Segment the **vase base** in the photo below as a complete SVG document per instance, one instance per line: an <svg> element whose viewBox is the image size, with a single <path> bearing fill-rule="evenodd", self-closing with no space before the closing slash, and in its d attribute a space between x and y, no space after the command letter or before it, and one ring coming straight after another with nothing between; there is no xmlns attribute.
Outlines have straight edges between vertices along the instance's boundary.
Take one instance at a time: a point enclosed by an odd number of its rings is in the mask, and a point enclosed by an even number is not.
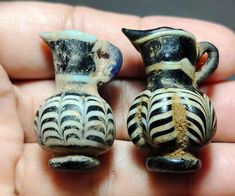
<svg viewBox="0 0 235 196"><path fill-rule="evenodd" d="M85 171L94 169L100 165L100 162L96 158L82 155L68 155L70 156L59 157L55 157L49 160L49 166L54 169L72 171Z"/></svg>
<svg viewBox="0 0 235 196"><path fill-rule="evenodd" d="M146 164L148 169L148 170L157 172L174 173L178 173L193 172L199 170L201 167L201 161L195 157L191 154L186 152L183 154L177 156L175 155L176 153L175 152L173 153L161 156L151 157L147 158Z"/></svg>

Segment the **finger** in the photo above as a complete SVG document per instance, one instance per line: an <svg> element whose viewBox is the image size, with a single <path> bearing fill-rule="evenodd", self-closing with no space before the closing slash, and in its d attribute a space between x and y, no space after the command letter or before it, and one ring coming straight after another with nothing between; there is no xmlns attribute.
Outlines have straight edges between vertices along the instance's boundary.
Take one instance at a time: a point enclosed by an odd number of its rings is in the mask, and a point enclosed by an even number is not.
<svg viewBox="0 0 235 196"><path fill-rule="evenodd" d="M113 149L104 155L100 156L101 166L95 172L81 173L68 173L55 171L47 167L47 161L52 156L41 149L37 144L25 144L25 151L23 159L19 164L24 164L17 168L25 168L20 172L22 181L17 188L18 192L23 195L76 195L78 192L82 195L216 195L214 194L223 195L227 194L232 195L235 193L235 189L233 185L235 176L235 169L230 166L235 164L235 144L213 143L207 148L203 150L200 157L203 164L201 170L195 173L189 174L163 174L146 171L145 162L147 155L145 152L136 149L130 142L124 141L116 141ZM220 186L218 186L218 179L223 175L223 180L219 181ZM34 183L31 182L34 178Z"/></svg>
<svg viewBox="0 0 235 196"><path fill-rule="evenodd" d="M232 82L226 82L220 83L216 85L207 85L202 88L203 91L211 98L212 104L215 110L217 118L217 132L215 136L214 141L227 142L235 142L235 135L233 130L235 125L233 118L235 114L235 97L234 93L232 93L235 88L235 81L230 81Z"/></svg>
<svg viewBox="0 0 235 196"><path fill-rule="evenodd" d="M117 131L117 139L129 140L126 121L127 121L128 111L134 99L140 92L146 88L146 86L143 82L135 80L115 80L103 88L101 92L102 95L110 105L113 110L116 121ZM235 115L235 102L234 104L235 96L235 81L231 81L205 86L202 90L209 95L214 106L217 115L218 125L217 132L214 140L224 142L235 142L235 132L232 130L235 126L235 121L232 119ZM32 130L34 129L33 121L35 113L39 106L39 105L43 103L45 99L55 93L54 89L54 85L53 81L40 81L28 83L24 82L16 84L18 105L18 110L21 118L21 122L23 126L25 133L25 142L35 142L36 140L35 134Z"/></svg>
<svg viewBox="0 0 235 196"><path fill-rule="evenodd" d="M138 77L143 75L144 69L142 61L138 53L120 31L122 27L137 29L142 29L153 28L161 26L171 26L177 28L183 28L195 34L199 41L205 40L211 42L218 47L220 54L220 63L218 69L211 79L213 81L217 81L222 80L235 73L235 55L233 51L235 50L235 36L232 31L220 25L197 20L171 17L164 17L160 16L141 18L133 16L110 13L82 7L73 8L69 6L59 4L39 3L16 3L1 3L0 23L2 28L0 35L1 44L0 49L0 59L11 78L23 79L34 78L46 78L53 77L53 67L50 52L48 48L39 37L38 34L45 31L57 31L67 29L75 29L88 32L95 35L100 39L107 40L118 46L121 50L124 56L124 61L122 69L119 76L124 77Z"/></svg>
<svg viewBox="0 0 235 196"><path fill-rule="evenodd" d="M15 84L15 95L18 103L17 106L18 113L20 117L22 126L24 131L24 141L25 143L32 142L36 142L36 137L34 129L34 120L36 112L39 108L41 104L45 101L45 99L55 94L56 93L54 81L34 81L28 82L30 81L26 82L17 82L17 84Z"/></svg>
<svg viewBox="0 0 235 196"><path fill-rule="evenodd" d="M11 195L15 194L15 166L23 150L23 132L18 116L16 108L16 103L13 86L10 81L5 71L0 64L0 83L1 81L0 90L0 148L0 190L3 195Z"/></svg>

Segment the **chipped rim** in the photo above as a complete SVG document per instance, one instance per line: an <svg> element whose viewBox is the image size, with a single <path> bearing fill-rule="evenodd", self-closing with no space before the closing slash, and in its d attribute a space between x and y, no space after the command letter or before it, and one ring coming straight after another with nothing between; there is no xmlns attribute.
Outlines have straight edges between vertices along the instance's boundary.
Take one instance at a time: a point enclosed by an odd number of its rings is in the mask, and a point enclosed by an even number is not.
<svg viewBox="0 0 235 196"><path fill-rule="evenodd" d="M66 31L49 32L43 32L39 34L42 39L48 42L53 41L59 40L62 39L62 40L69 39L73 39L82 41L86 42L90 42L92 43L96 41L97 40L96 36L92 35L88 33L83 32L76 30L64 30Z"/></svg>

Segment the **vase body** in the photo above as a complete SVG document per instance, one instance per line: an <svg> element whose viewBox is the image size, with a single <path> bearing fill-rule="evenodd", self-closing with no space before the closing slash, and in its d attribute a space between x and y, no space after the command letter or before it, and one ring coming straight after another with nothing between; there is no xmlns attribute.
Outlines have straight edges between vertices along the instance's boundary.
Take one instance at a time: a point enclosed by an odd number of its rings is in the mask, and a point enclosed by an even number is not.
<svg viewBox="0 0 235 196"><path fill-rule="evenodd" d="M196 151L210 142L216 131L216 116L211 103L207 95L198 90L197 85L210 75L217 67L218 63L218 52L214 45L207 42L196 43L195 37L189 32L179 29L173 29L165 27L143 31L123 29L123 31L131 41L132 43L141 54L146 68L147 82L148 85L146 90L140 93L134 101L130 109L127 122L129 135L135 145L148 150L154 152L154 156L148 158L146 163L149 170L163 172L186 172L198 170L201 166L201 161L193 155ZM208 53L208 59L201 70L196 71L196 65L200 58L205 52Z"/></svg>
<svg viewBox="0 0 235 196"><path fill-rule="evenodd" d="M96 156L104 153L110 149L114 141L115 135L115 123L111 109L107 102L99 96L97 89L97 85L105 83L109 81L117 74L120 69L122 61L122 56L118 48L107 42L98 40L93 36L89 34L76 31L61 31L63 32L46 33L42 33L41 36L52 49L55 69L55 75L56 85L58 93L45 101L40 107L36 114L35 121L35 126L39 144L45 149L53 152L53 158L49 160L49 165L53 168L57 169L82 171L94 168L99 165L99 161Z"/></svg>

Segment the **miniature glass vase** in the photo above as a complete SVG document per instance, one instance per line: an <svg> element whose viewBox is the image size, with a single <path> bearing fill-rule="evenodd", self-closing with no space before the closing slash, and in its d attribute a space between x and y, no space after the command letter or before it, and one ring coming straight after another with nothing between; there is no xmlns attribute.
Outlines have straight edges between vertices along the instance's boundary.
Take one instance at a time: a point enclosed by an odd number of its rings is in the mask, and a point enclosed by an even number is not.
<svg viewBox="0 0 235 196"><path fill-rule="evenodd" d="M181 29L175 29L168 27L162 27L149 30L137 30L123 29L123 33L127 36L136 49L141 53L145 66L147 78L147 89L140 93L135 99L130 109L127 122L129 135L135 145L153 152L153 156L147 158L146 164L149 171L170 172L187 172L199 170L201 166L201 162L195 155L200 148L206 145L210 142L216 131L216 115L209 99L206 95L198 90L197 85L209 76L217 68L219 57L218 51L215 46L207 42L203 42L197 43L195 37L190 33ZM200 69L196 71L196 64L204 53L208 53L208 59Z"/></svg>
<svg viewBox="0 0 235 196"><path fill-rule="evenodd" d="M99 161L96 156L104 153L110 149L114 141L115 135L115 124L111 108L99 95L97 90L97 86L108 82L119 72L122 62L122 56L120 50L109 42L97 40L95 36L79 31L63 31L59 32L47 32L39 34L52 50L55 70L55 80L58 93L45 101L40 107L36 114L35 121L35 128L39 144L45 149L53 153L53 158L49 160L49 166L55 169L70 170L76 170L80 171L92 169L100 165Z"/></svg>

